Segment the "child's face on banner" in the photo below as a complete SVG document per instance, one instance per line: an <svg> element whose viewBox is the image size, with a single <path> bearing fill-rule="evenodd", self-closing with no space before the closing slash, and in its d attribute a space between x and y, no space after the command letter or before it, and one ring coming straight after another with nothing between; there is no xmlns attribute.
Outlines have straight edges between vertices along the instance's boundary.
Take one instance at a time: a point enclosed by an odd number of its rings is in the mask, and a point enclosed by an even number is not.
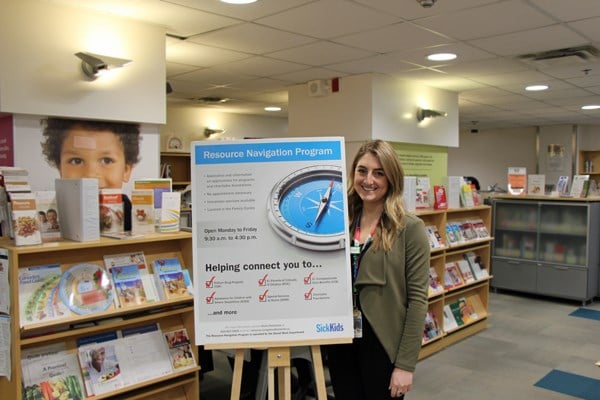
<svg viewBox="0 0 600 400"><path fill-rule="evenodd" d="M131 174L131 166L126 164L123 146L117 135L110 131L88 131L77 127L69 131L62 145L60 160L60 174L62 178L97 178L99 182L99 188L122 188L123 183L128 182Z"/></svg>

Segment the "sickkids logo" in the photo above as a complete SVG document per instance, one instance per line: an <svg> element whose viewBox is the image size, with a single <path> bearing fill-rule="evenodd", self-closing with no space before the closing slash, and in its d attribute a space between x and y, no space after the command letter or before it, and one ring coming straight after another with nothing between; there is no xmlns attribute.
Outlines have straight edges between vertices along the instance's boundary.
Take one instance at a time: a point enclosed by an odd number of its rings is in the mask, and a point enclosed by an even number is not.
<svg viewBox="0 0 600 400"><path fill-rule="evenodd" d="M344 330L344 326L342 323L336 322L331 322L333 323L317 324L316 327L316 332L319 333L339 332L343 332Z"/></svg>

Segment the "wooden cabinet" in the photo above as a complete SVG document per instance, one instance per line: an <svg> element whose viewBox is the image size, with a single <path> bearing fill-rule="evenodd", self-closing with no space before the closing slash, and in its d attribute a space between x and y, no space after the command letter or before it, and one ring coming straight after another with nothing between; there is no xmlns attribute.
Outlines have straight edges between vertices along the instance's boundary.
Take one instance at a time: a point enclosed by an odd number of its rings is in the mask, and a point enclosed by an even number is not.
<svg viewBox="0 0 600 400"><path fill-rule="evenodd" d="M444 291L429 298L429 310L433 312L442 331L440 335L424 343L418 358L424 358L456 342L474 334L486 328L487 324L489 292L489 276ZM443 285L444 280L446 263L462 261L468 253L473 253L480 258L482 266L489 272L492 236L487 238L469 240L459 244L451 246L446 245L432 250L430 266L434 268ZM484 205L475 207L443 210L419 210L415 213L423 220L426 226L435 226L446 244L446 228L449 223L468 221L478 219L482 220L487 230L491 233L491 206ZM472 298L476 300L475 310L477 315L476 319L456 328L443 330L443 307L456 302L462 298Z"/></svg>
<svg viewBox="0 0 600 400"><path fill-rule="evenodd" d="M580 150L579 154L577 166L577 174L582 175L590 175L590 179L592 179L599 183L600 175L600 150Z"/></svg>
<svg viewBox="0 0 600 400"><path fill-rule="evenodd" d="M57 343L65 343L67 350L75 351L77 338L129 328L133 328L157 322L163 332L186 328L190 339L196 360L198 355L194 340L194 323L193 300L191 296L123 308L114 308L104 311L41 323L27 324L22 327L19 318L19 298L18 269L52 263L68 264L93 263L103 267L103 256L108 255L143 251L149 266L154 259L178 257L183 267L192 268L192 235L186 232L169 234L151 234L138 239L122 240L102 238L98 241L88 242L64 241L34 246L15 247L11 240L0 240L0 247L8 251L10 293L11 341L11 380L0 378L0 392L5 399L22 399L22 375L20 364L21 350ZM95 399L113 398L118 399L164 399L197 400L199 396L199 366L121 388L116 391L94 396Z"/></svg>
<svg viewBox="0 0 600 400"><path fill-rule="evenodd" d="M172 178L173 182L173 190L182 190L191 183L191 177L190 154L189 152L161 152L161 175L165 178Z"/></svg>
<svg viewBox="0 0 600 400"><path fill-rule="evenodd" d="M493 198L494 216L494 232L495 240L492 257L493 287L571 299L587 302L599 294L598 282L600 257L598 242L600 230L600 202L596 199L522 197L512 198Z"/></svg>

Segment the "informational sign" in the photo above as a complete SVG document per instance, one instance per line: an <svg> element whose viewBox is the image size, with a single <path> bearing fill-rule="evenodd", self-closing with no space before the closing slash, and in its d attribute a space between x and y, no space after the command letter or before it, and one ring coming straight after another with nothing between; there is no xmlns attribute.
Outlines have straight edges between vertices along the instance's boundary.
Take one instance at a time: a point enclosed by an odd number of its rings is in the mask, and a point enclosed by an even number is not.
<svg viewBox="0 0 600 400"><path fill-rule="evenodd" d="M196 343L208 345L232 344L232 348L251 347L250 343L285 342L287 346L295 342L321 343L347 341L353 337L351 286L344 145L343 138L310 138L195 142L191 144L192 168L192 205Z"/></svg>

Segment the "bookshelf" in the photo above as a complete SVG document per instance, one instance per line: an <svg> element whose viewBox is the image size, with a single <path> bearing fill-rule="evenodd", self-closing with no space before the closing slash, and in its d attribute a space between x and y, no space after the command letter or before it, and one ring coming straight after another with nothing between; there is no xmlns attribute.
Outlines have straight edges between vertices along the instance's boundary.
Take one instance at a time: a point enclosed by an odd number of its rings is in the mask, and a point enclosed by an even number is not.
<svg viewBox="0 0 600 400"><path fill-rule="evenodd" d="M423 344L419 357L421 359L429 356L452 344L484 330L487 326L489 291L489 276L470 283L447 289L440 293L429 297L429 310L434 312L441 330L441 334ZM465 254L472 253L481 258L482 266L489 272L492 237L473 239L449 246L446 237L446 226L450 223L477 219L482 220L485 227L491 233L491 207L486 205L444 210L418 210L414 213L422 219L426 226L436 226L444 241L444 245L431 250L430 266L434 268L443 285L444 281L445 271L445 264L465 259ZM443 330L443 308L463 298L471 299L475 302L474 307L478 318L456 328Z"/></svg>
<svg viewBox="0 0 600 400"><path fill-rule="evenodd" d="M173 190L182 190L191 183L191 177L190 154L189 152L161 152L160 158L161 170L163 165L169 165L170 176L162 176L166 178L171 177L173 181Z"/></svg>
<svg viewBox="0 0 600 400"><path fill-rule="evenodd" d="M492 267L494 277L491 283L494 288L505 289L575 300L580 300L584 304L598 295L600 252L597 244L600 233L600 199L522 197L514 198L503 196L493 198L494 216L494 235L496 239L493 246Z"/></svg>
<svg viewBox="0 0 600 400"><path fill-rule="evenodd" d="M10 296L11 302L9 312L11 319L11 380L0 378L0 391L5 398L16 399L24 398L22 392L21 350L60 343L65 345L67 350L76 351L78 338L130 328L141 327L150 323L158 323L163 332L186 328L189 336L192 351L197 361L198 354L194 339L194 311L193 297L184 297L122 308L110 307L104 311L75 316L71 318L26 324L21 328L19 309L19 293L18 272L19 268L57 263L65 264L91 263L104 266L103 255L143 251L149 266L155 259L177 257L183 266L192 269L192 236L187 231L169 234L149 234L141 238L123 240L103 238L97 241L85 242L64 241L32 246L17 247L12 240L0 239L0 247L8 251ZM120 388L114 391L94 396L95 399L113 398L117 399L167 398L183 400L195 400L199 398L199 366L197 366Z"/></svg>

